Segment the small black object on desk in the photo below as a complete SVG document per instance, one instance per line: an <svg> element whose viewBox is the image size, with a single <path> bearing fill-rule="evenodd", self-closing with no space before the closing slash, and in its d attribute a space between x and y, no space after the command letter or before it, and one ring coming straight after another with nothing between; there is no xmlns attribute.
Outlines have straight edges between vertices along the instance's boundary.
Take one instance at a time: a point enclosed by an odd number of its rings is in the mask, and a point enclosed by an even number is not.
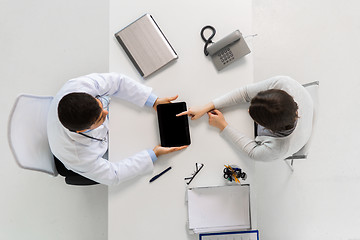
<svg viewBox="0 0 360 240"><path fill-rule="evenodd" d="M171 169L171 167L169 167L160 173L156 175L152 178L151 178L149 182L153 182L154 181L162 175Z"/></svg>

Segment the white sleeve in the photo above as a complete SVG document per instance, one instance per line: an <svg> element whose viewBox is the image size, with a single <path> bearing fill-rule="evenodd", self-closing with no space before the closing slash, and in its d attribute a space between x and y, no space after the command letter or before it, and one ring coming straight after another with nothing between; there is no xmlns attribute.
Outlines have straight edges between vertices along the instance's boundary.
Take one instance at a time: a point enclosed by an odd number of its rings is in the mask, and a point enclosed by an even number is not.
<svg viewBox="0 0 360 240"><path fill-rule="evenodd" d="M74 92L74 90L77 92L85 92L93 96L99 95L103 96L104 95L117 97L125 100L135 104L139 106L143 106L149 97L152 91L152 88L144 85L124 75L117 73L95 73L73 79L68 81L64 86L64 92Z"/></svg>
<svg viewBox="0 0 360 240"><path fill-rule="evenodd" d="M283 156L283 152L276 142L275 142L273 138L265 138L260 141L256 141L259 137L255 140L248 137L243 134L229 125L219 134L224 138L233 143L238 150L242 151L249 157L254 160L261 161L269 161L278 159Z"/></svg>
<svg viewBox="0 0 360 240"><path fill-rule="evenodd" d="M260 82L250 84L240 88L234 90L222 96L217 98L212 101L216 109L217 108L221 108L241 103L250 102L252 98L256 96L259 92L274 88L278 89L282 89L282 86L284 86L284 81L289 81L291 78L284 76L276 76Z"/></svg>
<svg viewBox="0 0 360 240"><path fill-rule="evenodd" d="M73 171L87 178L95 181L102 184L109 185L117 185L123 182L136 177L153 171L153 163L149 154L146 150L144 150L130 157L121 160L117 162L111 162L103 158L93 158L90 156L78 156L79 160L76 165L75 163L68 167Z"/></svg>

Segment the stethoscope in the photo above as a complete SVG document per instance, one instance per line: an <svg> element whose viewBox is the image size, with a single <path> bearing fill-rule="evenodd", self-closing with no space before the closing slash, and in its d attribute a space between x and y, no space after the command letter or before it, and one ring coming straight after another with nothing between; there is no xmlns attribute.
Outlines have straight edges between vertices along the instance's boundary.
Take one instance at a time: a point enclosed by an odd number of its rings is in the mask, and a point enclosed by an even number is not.
<svg viewBox="0 0 360 240"><path fill-rule="evenodd" d="M104 142L102 143L106 142L106 137L105 137L102 139L93 137L85 134L81 132L76 132L79 134L90 139L102 142Z"/></svg>

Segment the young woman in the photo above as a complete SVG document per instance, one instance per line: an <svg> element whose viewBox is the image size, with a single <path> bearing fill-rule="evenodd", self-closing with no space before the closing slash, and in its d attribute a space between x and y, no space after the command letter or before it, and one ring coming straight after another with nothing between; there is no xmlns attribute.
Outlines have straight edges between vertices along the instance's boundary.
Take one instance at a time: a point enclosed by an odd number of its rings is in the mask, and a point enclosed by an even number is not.
<svg viewBox="0 0 360 240"><path fill-rule="evenodd" d="M231 142L235 144L237 148L245 152L251 159L262 161L270 161L278 159L284 159L290 156L302 148L306 143L311 135L313 114L313 103L311 97L305 88L295 80L285 76L277 76L257 83L251 84L234 90L216 99L201 107L193 107L177 115L189 115L193 121L207 113L210 125L220 129L220 135ZM234 128L227 122L219 109L237 104L240 104L250 102L249 113L252 118L257 124L257 135L255 139L249 137Z"/></svg>

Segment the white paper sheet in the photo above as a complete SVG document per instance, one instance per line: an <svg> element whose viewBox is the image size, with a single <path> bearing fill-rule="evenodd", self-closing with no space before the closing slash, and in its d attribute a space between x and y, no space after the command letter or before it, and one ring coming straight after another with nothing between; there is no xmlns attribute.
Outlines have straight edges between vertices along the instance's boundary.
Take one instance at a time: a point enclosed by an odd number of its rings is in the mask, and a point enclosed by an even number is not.
<svg viewBox="0 0 360 240"><path fill-rule="evenodd" d="M188 189L188 202L189 228L197 232L204 232L211 231L214 229L218 230L225 229L248 229L251 227L250 220L250 187L247 185L233 185L227 186L207 187Z"/></svg>

